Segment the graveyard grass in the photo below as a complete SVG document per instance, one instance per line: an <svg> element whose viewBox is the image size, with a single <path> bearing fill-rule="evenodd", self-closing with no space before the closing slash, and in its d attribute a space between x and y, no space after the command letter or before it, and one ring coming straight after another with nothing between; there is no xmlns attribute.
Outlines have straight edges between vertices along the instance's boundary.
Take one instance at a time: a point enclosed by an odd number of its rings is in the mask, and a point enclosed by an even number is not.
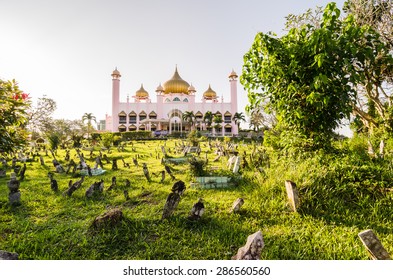
<svg viewBox="0 0 393 280"><path fill-rule="evenodd" d="M308 259L333 260L370 259L357 234L366 229L373 229L387 251L393 254L393 214L391 185L393 167L391 158L373 159L365 155L362 159L342 143L334 154L316 153L306 158L291 158L271 152L265 148L256 146L257 155L264 155L260 168L241 168L237 186L219 189L201 189L190 186L194 179L188 164L170 165L177 180L184 180L187 188L171 218L160 220L164 204L174 182L168 175L162 184L160 171L164 170L161 160L155 157L161 154L162 140L132 142L135 152L129 144L122 153L113 148L109 158L118 158L119 171L111 171L111 165L103 161L106 174L86 178L82 186L69 197L61 195L68 187L68 180L80 180L69 175L55 173L54 178L58 181L60 192L54 193L51 189L47 173L54 170L51 156L44 156L46 166L41 166L38 159L32 163L28 163L25 179L21 183L21 206L10 206L8 202L8 191L9 169L6 178L0 178L0 249L18 253L20 259L76 260L89 259L187 259L201 260L230 259L245 244L248 236L261 229L265 244L261 259ZM94 219L108 210L117 207L123 211L124 219L117 225L94 230L91 226ZM299 192L301 205L297 213L290 211L284 184L285 180L296 182ZM223 157L217 162L213 162L215 155L209 151L207 171L217 166L221 171L210 171L214 173L231 174L227 169L227 158ZM187 218L193 205L200 198L204 199L205 212L200 220L191 220ZM105 187L102 195L86 198L85 191L91 184L100 179L104 180ZM245 202L238 214L229 213L233 202L241 196ZM240 156L246 151L249 155L256 144L239 143L238 148ZM129 192L130 200L126 201L123 194L125 178L131 181ZM148 183L143 173L142 164L146 162L153 182ZM117 188L107 192L112 176L117 176ZM57 159L66 167L64 150L58 150ZM89 152L83 151L89 165L94 166L95 157L90 159ZM176 140L167 140L166 149L174 149ZM140 154L139 167L133 166L132 159ZM206 141L201 145L203 157L208 149ZM121 155L131 167L125 169L120 159ZM71 150L71 158L77 161L75 150ZM169 153L174 157L181 156Z"/></svg>

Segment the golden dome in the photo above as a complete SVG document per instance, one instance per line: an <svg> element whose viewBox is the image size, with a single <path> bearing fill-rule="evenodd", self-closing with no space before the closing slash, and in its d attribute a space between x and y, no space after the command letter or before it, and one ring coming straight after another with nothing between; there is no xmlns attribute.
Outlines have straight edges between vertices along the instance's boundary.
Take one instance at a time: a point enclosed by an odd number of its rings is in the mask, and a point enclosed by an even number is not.
<svg viewBox="0 0 393 280"><path fill-rule="evenodd" d="M188 89L190 86L187 82L182 79L178 73L177 68L176 66L175 72L172 78L164 83L163 85L164 91L166 94L171 93L182 93L186 94L188 93Z"/></svg>
<svg viewBox="0 0 393 280"><path fill-rule="evenodd" d="M111 75L112 77L116 76L121 77L121 76L120 72L117 70L117 66L114 71L113 71Z"/></svg>
<svg viewBox="0 0 393 280"><path fill-rule="evenodd" d="M136 98L143 99L147 99L149 96L148 92L143 88L143 84L141 84L141 88L137 91L136 92Z"/></svg>
<svg viewBox="0 0 393 280"><path fill-rule="evenodd" d="M164 88L161 86L161 82L157 88L156 87L156 92L164 92Z"/></svg>
<svg viewBox="0 0 393 280"><path fill-rule="evenodd" d="M217 97L217 95L215 91L211 89L211 88L210 84L209 87L203 94L203 98L207 100L209 100L216 99Z"/></svg>
<svg viewBox="0 0 393 280"><path fill-rule="evenodd" d="M196 91L195 87L191 84L188 89L188 92L191 93L191 94L196 92Z"/></svg>
<svg viewBox="0 0 393 280"><path fill-rule="evenodd" d="M232 72L228 75L230 76L227 77L235 79L236 78L238 78L238 76L234 70L232 68Z"/></svg>

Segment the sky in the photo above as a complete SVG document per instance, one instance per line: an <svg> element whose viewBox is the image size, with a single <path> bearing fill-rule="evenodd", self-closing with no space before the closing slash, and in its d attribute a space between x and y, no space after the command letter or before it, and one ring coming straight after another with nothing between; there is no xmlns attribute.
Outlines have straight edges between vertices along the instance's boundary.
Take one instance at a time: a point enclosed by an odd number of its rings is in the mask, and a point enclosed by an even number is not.
<svg viewBox="0 0 393 280"><path fill-rule="evenodd" d="M272 31L279 35L283 34L287 14L300 14L311 8L323 6L332 1L318 0L303 1L295 0L161 0L61 0L0 0L0 78L6 80L15 79L23 91L30 94L33 102L44 96L54 99L58 105L53 117L73 120L80 119L84 113L93 113L97 120L104 119L106 114L111 114L111 73L117 67L121 74L120 99L125 102L127 95L133 96L143 83L154 103L156 87L171 78L177 65L180 76L195 87L198 101L209 85L226 101L230 100L228 76L232 69L240 76L243 63L243 55L250 49L256 33ZM238 87L238 110L243 111L248 102L247 94L239 82ZM344 0L335 1L341 9Z"/></svg>

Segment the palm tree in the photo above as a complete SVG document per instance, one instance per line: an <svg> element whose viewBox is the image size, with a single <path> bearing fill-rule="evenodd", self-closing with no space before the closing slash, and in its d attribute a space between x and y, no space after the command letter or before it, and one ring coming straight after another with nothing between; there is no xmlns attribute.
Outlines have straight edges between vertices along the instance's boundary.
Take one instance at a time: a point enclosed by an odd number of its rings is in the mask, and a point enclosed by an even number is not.
<svg viewBox="0 0 393 280"><path fill-rule="evenodd" d="M191 124L191 131L194 126L196 120L193 111L185 111L182 115L182 120L185 122L187 122Z"/></svg>
<svg viewBox="0 0 393 280"><path fill-rule="evenodd" d="M89 133L91 127L92 129L92 121L96 122L96 117L91 113L86 113L82 116L82 120L83 122L87 121L87 138L89 138Z"/></svg>
<svg viewBox="0 0 393 280"><path fill-rule="evenodd" d="M243 113L244 112L236 112L233 117L232 119L238 127L238 132L240 132L240 124L243 120L244 123L246 121L245 116Z"/></svg>
<svg viewBox="0 0 393 280"><path fill-rule="evenodd" d="M254 131L259 131L259 129L262 125L263 127L264 121L265 119L263 114L262 113L259 109L254 109L250 114L250 122L249 124L250 128L253 127Z"/></svg>
<svg viewBox="0 0 393 280"><path fill-rule="evenodd" d="M213 113L211 111L207 111L204 115L203 120L208 128L209 127L210 127L213 121Z"/></svg>
<svg viewBox="0 0 393 280"><path fill-rule="evenodd" d="M215 131L220 130L222 127L222 125L221 125L223 121L222 116L217 114L215 116L214 114L213 121L215 123L214 126Z"/></svg>

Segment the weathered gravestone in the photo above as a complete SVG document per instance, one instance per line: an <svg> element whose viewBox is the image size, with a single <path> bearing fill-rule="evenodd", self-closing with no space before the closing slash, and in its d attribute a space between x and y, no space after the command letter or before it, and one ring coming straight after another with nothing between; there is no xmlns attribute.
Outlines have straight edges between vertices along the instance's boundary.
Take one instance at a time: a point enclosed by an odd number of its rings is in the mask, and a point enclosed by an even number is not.
<svg viewBox="0 0 393 280"><path fill-rule="evenodd" d="M108 191L110 191L115 188L117 184L116 179L116 178L114 175L111 180L111 184L107 190Z"/></svg>
<svg viewBox="0 0 393 280"><path fill-rule="evenodd" d="M232 260L259 260L260 258L261 252L264 247L264 242L263 237L261 231L259 231L249 236L248 236L247 240L246 245L240 248L239 249L236 255L232 257Z"/></svg>
<svg viewBox="0 0 393 280"><path fill-rule="evenodd" d="M51 189L55 192L59 191L58 190L58 185L57 181L53 178L53 173L49 172L48 175L48 176L50 179L50 183Z"/></svg>
<svg viewBox="0 0 393 280"><path fill-rule="evenodd" d="M198 202L194 204L190 212L190 214L188 218L192 220L197 220L201 218L205 210L204 203L202 198L199 198Z"/></svg>
<svg viewBox="0 0 393 280"><path fill-rule="evenodd" d="M169 166L167 165L165 165L165 169L166 171L170 176L172 180L175 180L176 179L174 175L173 175L171 170Z"/></svg>
<svg viewBox="0 0 393 280"><path fill-rule="evenodd" d="M143 163L143 171L146 178L149 183L151 181L149 171L147 166L146 163Z"/></svg>
<svg viewBox="0 0 393 280"><path fill-rule="evenodd" d="M71 179L69 182L69 188L65 191L63 195L68 195L70 197L74 191L75 191L79 188L80 188L83 182L84 182L84 177L86 176L82 176L80 180L74 183L73 184Z"/></svg>
<svg viewBox="0 0 393 280"><path fill-rule="evenodd" d="M377 237L372 230L368 229L359 233L358 235L364 245L368 251L372 259L377 260L389 260L391 259L389 254L383 246L379 239Z"/></svg>
<svg viewBox="0 0 393 280"><path fill-rule="evenodd" d="M240 211L240 209L244 203L244 199L243 198L239 198L235 200L230 211L232 213L236 213Z"/></svg>
<svg viewBox="0 0 393 280"><path fill-rule="evenodd" d="M165 170L161 171L161 182L160 180L161 183L164 182L165 178Z"/></svg>
<svg viewBox="0 0 393 280"><path fill-rule="evenodd" d="M2 250L0 250L0 260L18 260L18 255L17 253L13 253Z"/></svg>
<svg viewBox="0 0 393 280"><path fill-rule="evenodd" d="M121 222L123 218L123 214L121 210L117 208L115 208L110 210L95 218L92 224L92 228L96 229L100 229L106 227L111 227L115 226Z"/></svg>
<svg viewBox="0 0 393 280"><path fill-rule="evenodd" d="M60 164L55 158L52 162L55 168L57 173L64 173L65 171L61 164Z"/></svg>
<svg viewBox="0 0 393 280"><path fill-rule="evenodd" d="M102 193L104 188L104 182L105 181L101 180L97 182L95 182L86 190L85 195L88 199L89 198L98 193Z"/></svg>
<svg viewBox="0 0 393 280"><path fill-rule="evenodd" d="M240 156L236 156L235 163L234 162L233 172L234 174L238 173L240 166L241 161L241 157Z"/></svg>
<svg viewBox="0 0 393 280"><path fill-rule="evenodd" d="M290 206L293 211L296 212L300 204L298 192L297 188L295 183L289 180L286 180L285 183L286 190Z"/></svg>
<svg viewBox="0 0 393 280"><path fill-rule="evenodd" d="M99 167L102 169L104 169L103 164L101 158L101 156L98 156L95 161L95 164L94 169L97 169Z"/></svg>
<svg viewBox="0 0 393 280"><path fill-rule="evenodd" d="M171 191L175 193L179 193L177 194L182 195L186 189L185 184L183 181L180 180L175 183L174 184L172 187Z"/></svg>
<svg viewBox="0 0 393 280"><path fill-rule="evenodd" d="M17 180L16 175L15 173L11 173L10 177L10 181L7 184L8 187L10 192L9 193L9 203L12 205L16 205L20 204L20 200L21 194L19 190L20 182Z"/></svg>
<svg viewBox="0 0 393 280"><path fill-rule="evenodd" d="M168 195L163 211L162 218L163 219L165 219L170 217L176 208L179 203L181 198L179 193L175 193L173 192Z"/></svg>
<svg viewBox="0 0 393 280"><path fill-rule="evenodd" d="M43 156L38 157L40 158L40 164L43 166L45 166L45 162L43 158Z"/></svg>

